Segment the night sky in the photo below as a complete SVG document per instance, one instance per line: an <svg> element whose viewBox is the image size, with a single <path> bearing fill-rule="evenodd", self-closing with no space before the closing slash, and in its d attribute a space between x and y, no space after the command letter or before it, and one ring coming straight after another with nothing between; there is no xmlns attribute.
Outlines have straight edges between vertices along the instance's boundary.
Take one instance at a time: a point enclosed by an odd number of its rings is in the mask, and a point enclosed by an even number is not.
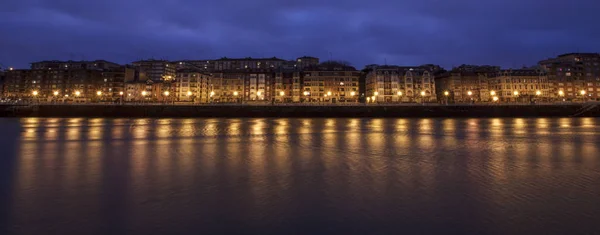
<svg viewBox="0 0 600 235"><path fill-rule="evenodd" d="M447 68L465 63L499 65L505 68L533 65L542 59L569 52L600 52L600 0L424 0L414 1L368 0L307 0L293 1L271 0L180 0L158 1L135 0L2 0L0 4L0 65L27 68L29 62L52 59L67 60L83 60L103 59L120 63L149 58L174 60L185 59L214 59L222 57L277 57L291 59L305 55L316 56L322 59L346 60L360 69L366 64L383 64L414 65L429 63L439 64Z"/></svg>

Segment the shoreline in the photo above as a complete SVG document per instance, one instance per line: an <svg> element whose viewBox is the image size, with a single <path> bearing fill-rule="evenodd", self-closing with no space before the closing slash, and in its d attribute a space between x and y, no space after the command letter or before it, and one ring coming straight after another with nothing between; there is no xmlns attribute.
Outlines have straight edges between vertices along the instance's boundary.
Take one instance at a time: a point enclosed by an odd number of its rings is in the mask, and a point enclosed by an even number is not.
<svg viewBox="0 0 600 235"><path fill-rule="evenodd" d="M447 105L439 104L416 104L394 105L390 104L374 105L357 104L353 105L294 105L290 104L262 105L221 104L201 105L143 104L56 104L0 105L0 117L96 117L133 118L147 117L184 118L206 118L229 117L233 118L254 117L343 117L364 117L383 118L387 117L426 118L467 117L600 117L600 103L548 104L495 104L491 105L481 104L451 104Z"/></svg>

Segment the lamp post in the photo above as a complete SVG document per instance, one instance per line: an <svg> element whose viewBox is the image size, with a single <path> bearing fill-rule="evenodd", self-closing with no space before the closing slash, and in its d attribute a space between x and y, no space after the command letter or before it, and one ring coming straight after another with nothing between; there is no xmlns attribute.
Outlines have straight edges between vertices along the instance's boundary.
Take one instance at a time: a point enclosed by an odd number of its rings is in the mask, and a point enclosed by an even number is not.
<svg viewBox="0 0 600 235"><path fill-rule="evenodd" d="M170 93L168 90L163 92L165 104L169 103L168 102L168 100Z"/></svg>
<svg viewBox="0 0 600 235"><path fill-rule="evenodd" d="M35 91L32 91L32 96L34 97L33 102L34 100L34 104L37 99L38 94L39 94L37 90L33 90Z"/></svg>
<svg viewBox="0 0 600 235"><path fill-rule="evenodd" d="M586 100L586 91L585 90L581 90L580 93L582 97L582 100L585 104Z"/></svg>
<svg viewBox="0 0 600 235"><path fill-rule="evenodd" d="M421 91L420 93L421 97L422 105L424 105L424 101L426 93L424 92L426 91Z"/></svg>
<svg viewBox="0 0 600 235"><path fill-rule="evenodd" d="M450 95L449 91L444 91L445 101L446 105L447 104L449 103L448 98L449 100L449 93Z"/></svg>
<svg viewBox="0 0 600 235"><path fill-rule="evenodd" d="M403 95L402 91L398 91L397 93L398 97L398 103L401 103L402 101L402 95Z"/></svg>
<svg viewBox="0 0 600 235"><path fill-rule="evenodd" d="M467 94L469 97L470 104L471 103L473 103L473 97L472 99L473 92L472 91L468 91Z"/></svg>
<svg viewBox="0 0 600 235"><path fill-rule="evenodd" d="M519 102L518 101L519 92L518 91L514 91L513 94L515 97L515 103Z"/></svg>

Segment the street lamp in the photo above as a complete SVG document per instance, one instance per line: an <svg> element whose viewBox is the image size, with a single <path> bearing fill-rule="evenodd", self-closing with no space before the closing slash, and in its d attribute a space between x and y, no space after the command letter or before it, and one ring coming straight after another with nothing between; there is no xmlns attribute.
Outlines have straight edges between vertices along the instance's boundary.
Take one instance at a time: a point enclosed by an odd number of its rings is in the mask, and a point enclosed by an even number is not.
<svg viewBox="0 0 600 235"><path fill-rule="evenodd" d="M496 96L494 96L493 99L494 102L496 102L500 99Z"/></svg>
<svg viewBox="0 0 600 235"><path fill-rule="evenodd" d="M342 82L340 82L340 85L343 86L345 84Z"/></svg>
<svg viewBox="0 0 600 235"><path fill-rule="evenodd" d="M490 93L490 95L495 96L496 96L496 91L493 91L493 89Z"/></svg>
<svg viewBox="0 0 600 235"><path fill-rule="evenodd" d="M332 94L331 90L330 92L329 90L327 93L328 96L331 96Z"/></svg>
<svg viewBox="0 0 600 235"><path fill-rule="evenodd" d="M102 96L102 92L101 91L97 91L96 95L97 93L97 96Z"/></svg>
<svg viewBox="0 0 600 235"><path fill-rule="evenodd" d="M59 92L58 91L54 91L53 94L54 96L58 96L59 94Z"/></svg>
<svg viewBox="0 0 600 235"><path fill-rule="evenodd" d="M586 91L585 90L581 90L580 93L582 96L586 94Z"/></svg>
<svg viewBox="0 0 600 235"><path fill-rule="evenodd" d="M559 96L564 96L564 92L565 91L561 90L558 92Z"/></svg>
<svg viewBox="0 0 600 235"><path fill-rule="evenodd" d="M444 94L445 96L449 96L449 92L448 91L444 91Z"/></svg>
<svg viewBox="0 0 600 235"><path fill-rule="evenodd" d="M518 96L519 94L519 92L518 91L514 91L513 94L514 96Z"/></svg>
<svg viewBox="0 0 600 235"><path fill-rule="evenodd" d="M239 93L236 91L234 91L233 94L234 96L238 96Z"/></svg>
<svg viewBox="0 0 600 235"><path fill-rule="evenodd" d="M469 91L467 92L468 96L472 96L473 92L472 94L472 91Z"/></svg>
<svg viewBox="0 0 600 235"><path fill-rule="evenodd" d="M213 91L210 92L210 97L213 97L215 94L215 92Z"/></svg>
<svg viewBox="0 0 600 235"><path fill-rule="evenodd" d="M378 96L379 94L379 92L375 91L374 94L374 96Z"/></svg>
<svg viewBox="0 0 600 235"><path fill-rule="evenodd" d="M367 99L367 103L369 103L371 99L370 97L365 98Z"/></svg>
<svg viewBox="0 0 600 235"><path fill-rule="evenodd" d="M398 96L402 96L403 95L402 91L398 91L397 94Z"/></svg>
<svg viewBox="0 0 600 235"><path fill-rule="evenodd" d="M141 94L142 96L146 96L148 93L146 91L142 91Z"/></svg>
<svg viewBox="0 0 600 235"><path fill-rule="evenodd" d="M120 94L119 95L123 96L124 94L124 92L122 91L118 93Z"/></svg>
<svg viewBox="0 0 600 235"><path fill-rule="evenodd" d="M539 96L543 93L541 91L537 90L535 94L537 95L535 96Z"/></svg>
<svg viewBox="0 0 600 235"><path fill-rule="evenodd" d="M33 96L37 96L38 95L38 91L35 91L35 89L32 93Z"/></svg>
<svg viewBox="0 0 600 235"><path fill-rule="evenodd" d="M350 94L351 96L355 96L355 92L353 90Z"/></svg>
<svg viewBox="0 0 600 235"><path fill-rule="evenodd" d="M190 91L188 91L186 95L188 96L188 97L192 95L192 92Z"/></svg>
<svg viewBox="0 0 600 235"><path fill-rule="evenodd" d="M170 92L169 91L165 91L163 94L165 95L163 96L169 96L170 94Z"/></svg>
<svg viewBox="0 0 600 235"><path fill-rule="evenodd" d="M308 91L304 91L303 94L304 96L308 96L309 94L309 92Z"/></svg>
<svg viewBox="0 0 600 235"><path fill-rule="evenodd" d="M285 92L284 91L280 91L279 95L282 96L286 95L285 94Z"/></svg>
<svg viewBox="0 0 600 235"><path fill-rule="evenodd" d="M81 92L79 91L75 91L75 96L79 97L81 94Z"/></svg>

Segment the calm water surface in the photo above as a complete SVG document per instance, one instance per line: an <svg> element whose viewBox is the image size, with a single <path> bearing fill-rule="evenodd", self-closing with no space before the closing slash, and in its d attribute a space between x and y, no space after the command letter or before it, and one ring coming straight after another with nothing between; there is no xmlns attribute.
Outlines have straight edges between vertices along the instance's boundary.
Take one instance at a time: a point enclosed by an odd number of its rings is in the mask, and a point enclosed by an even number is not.
<svg viewBox="0 0 600 235"><path fill-rule="evenodd" d="M600 119L586 118L542 119L50 119L31 118L27 119L0 119L0 234L402 234L428 233L497 234L571 234L600 232Z"/></svg>

